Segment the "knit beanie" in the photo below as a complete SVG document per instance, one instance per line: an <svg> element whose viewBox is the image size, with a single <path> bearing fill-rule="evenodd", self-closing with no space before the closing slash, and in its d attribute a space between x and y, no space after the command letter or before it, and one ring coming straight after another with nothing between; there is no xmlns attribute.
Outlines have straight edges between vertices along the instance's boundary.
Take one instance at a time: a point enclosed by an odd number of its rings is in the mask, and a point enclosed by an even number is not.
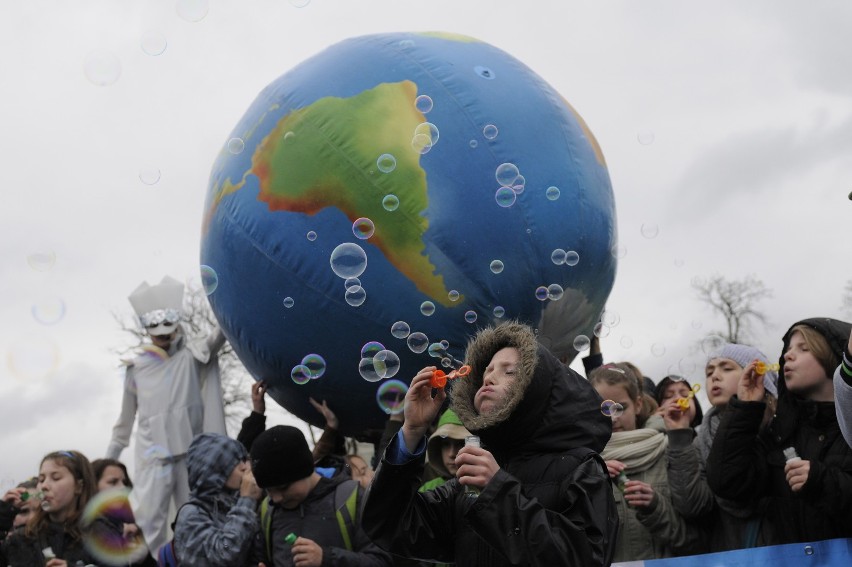
<svg viewBox="0 0 852 567"><path fill-rule="evenodd" d="M292 426L278 425L267 430L257 437L252 445L250 453L253 473L258 486L265 488L275 487L287 484L309 477L314 471L313 456L302 431Z"/></svg>
<svg viewBox="0 0 852 567"><path fill-rule="evenodd" d="M709 355L707 362L714 359L722 358L732 360L744 368L754 360L757 359L767 364L771 364L768 359L759 349L751 346L731 343L725 343L720 347ZM763 376L764 387L766 391L777 397L777 390L778 374L774 371L767 371Z"/></svg>

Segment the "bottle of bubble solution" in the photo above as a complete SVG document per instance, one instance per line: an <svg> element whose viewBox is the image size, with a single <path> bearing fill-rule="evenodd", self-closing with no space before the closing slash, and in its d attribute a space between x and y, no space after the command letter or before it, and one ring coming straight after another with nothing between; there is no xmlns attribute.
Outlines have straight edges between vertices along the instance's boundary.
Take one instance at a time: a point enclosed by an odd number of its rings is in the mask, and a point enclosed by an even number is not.
<svg viewBox="0 0 852 567"><path fill-rule="evenodd" d="M626 483L629 479L624 471L625 470L621 470L616 478L616 484L619 490L624 493L626 487Z"/></svg>
<svg viewBox="0 0 852 567"><path fill-rule="evenodd" d="M801 460L795 449L793 447L789 447L785 449L784 448L783 453L787 462Z"/></svg>
<svg viewBox="0 0 852 567"><path fill-rule="evenodd" d="M290 545L293 545L297 539L297 535L293 533L289 533L285 538L285 542Z"/></svg>
<svg viewBox="0 0 852 567"><path fill-rule="evenodd" d="M465 496L469 498L477 498L480 493L480 488L470 485L465 485ZM480 438L474 435L465 437L465 446L481 447Z"/></svg>

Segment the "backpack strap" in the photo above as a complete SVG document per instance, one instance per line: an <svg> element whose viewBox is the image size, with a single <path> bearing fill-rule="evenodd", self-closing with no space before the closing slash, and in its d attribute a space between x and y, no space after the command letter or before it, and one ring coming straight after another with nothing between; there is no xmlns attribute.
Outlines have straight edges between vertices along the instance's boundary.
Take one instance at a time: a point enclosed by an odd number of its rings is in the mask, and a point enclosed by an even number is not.
<svg viewBox="0 0 852 567"><path fill-rule="evenodd" d="M261 527L266 547L268 561L272 562L272 546L271 529L273 512L270 505L270 499L268 495L261 501L260 513Z"/></svg>
<svg viewBox="0 0 852 567"><path fill-rule="evenodd" d="M349 551L353 551L353 545L358 507L358 494L360 486L358 482L353 480L349 480L341 483L336 487L334 500L335 514L344 544L345 548Z"/></svg>

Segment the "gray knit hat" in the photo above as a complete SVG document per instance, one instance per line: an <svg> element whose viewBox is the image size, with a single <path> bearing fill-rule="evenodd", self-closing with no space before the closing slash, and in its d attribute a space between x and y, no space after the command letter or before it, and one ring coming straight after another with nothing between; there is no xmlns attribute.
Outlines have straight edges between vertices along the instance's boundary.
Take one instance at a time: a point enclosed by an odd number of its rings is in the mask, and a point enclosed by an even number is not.
<svg viewBox="0 0 852 567"><path fill-rule="evenodd" d="M711 360L721 358L732 360L744 368L755 359L760 360L767 364L771 364L767 357L758 349L752 346L730 343L725 343L720 347L709 355L708 362ZM764 375L764 386L766 391L777 397L777 390L778 374L774 371L767 371Z"/></svg>

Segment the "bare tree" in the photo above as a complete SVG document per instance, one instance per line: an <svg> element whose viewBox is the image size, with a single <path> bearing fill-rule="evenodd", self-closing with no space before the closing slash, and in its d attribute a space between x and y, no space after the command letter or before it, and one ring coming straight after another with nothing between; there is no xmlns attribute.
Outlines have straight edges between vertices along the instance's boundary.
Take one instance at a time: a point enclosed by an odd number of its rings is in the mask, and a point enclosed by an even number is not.
<svg viewBox="0 0 852 567"><path fill-rule="evenodd" d="M236 355L231 345L226 341L219 351L218 355L226 423L229 432L234 438L241 427L241 421L251 411L251 399L250 386L252 382L251 377ZM184 297L182 324L189 338L209 334L217 323L202 288L191 282ZM113 312L113 316L128 339L124 345L112 350L123 359L128 359L139 353L142 346L151 342L131 311L129 312Z"/></svg>
<svg viewBox="0 0 852 567"><path fill-rule="evenodd" d="M716 332L726 340L733 343L739 343L748 342L750 329L753 321L757 321L763 324L767 322L766 316L758 309L757 305L761 300L772 296L772 291L753 275L749 275L741 280L729 280L719 275L715 275L707 279L694 280L692 284L697 293L699 300L707 304L715 311L723 317L727 326L727 332Z"/></svg>

